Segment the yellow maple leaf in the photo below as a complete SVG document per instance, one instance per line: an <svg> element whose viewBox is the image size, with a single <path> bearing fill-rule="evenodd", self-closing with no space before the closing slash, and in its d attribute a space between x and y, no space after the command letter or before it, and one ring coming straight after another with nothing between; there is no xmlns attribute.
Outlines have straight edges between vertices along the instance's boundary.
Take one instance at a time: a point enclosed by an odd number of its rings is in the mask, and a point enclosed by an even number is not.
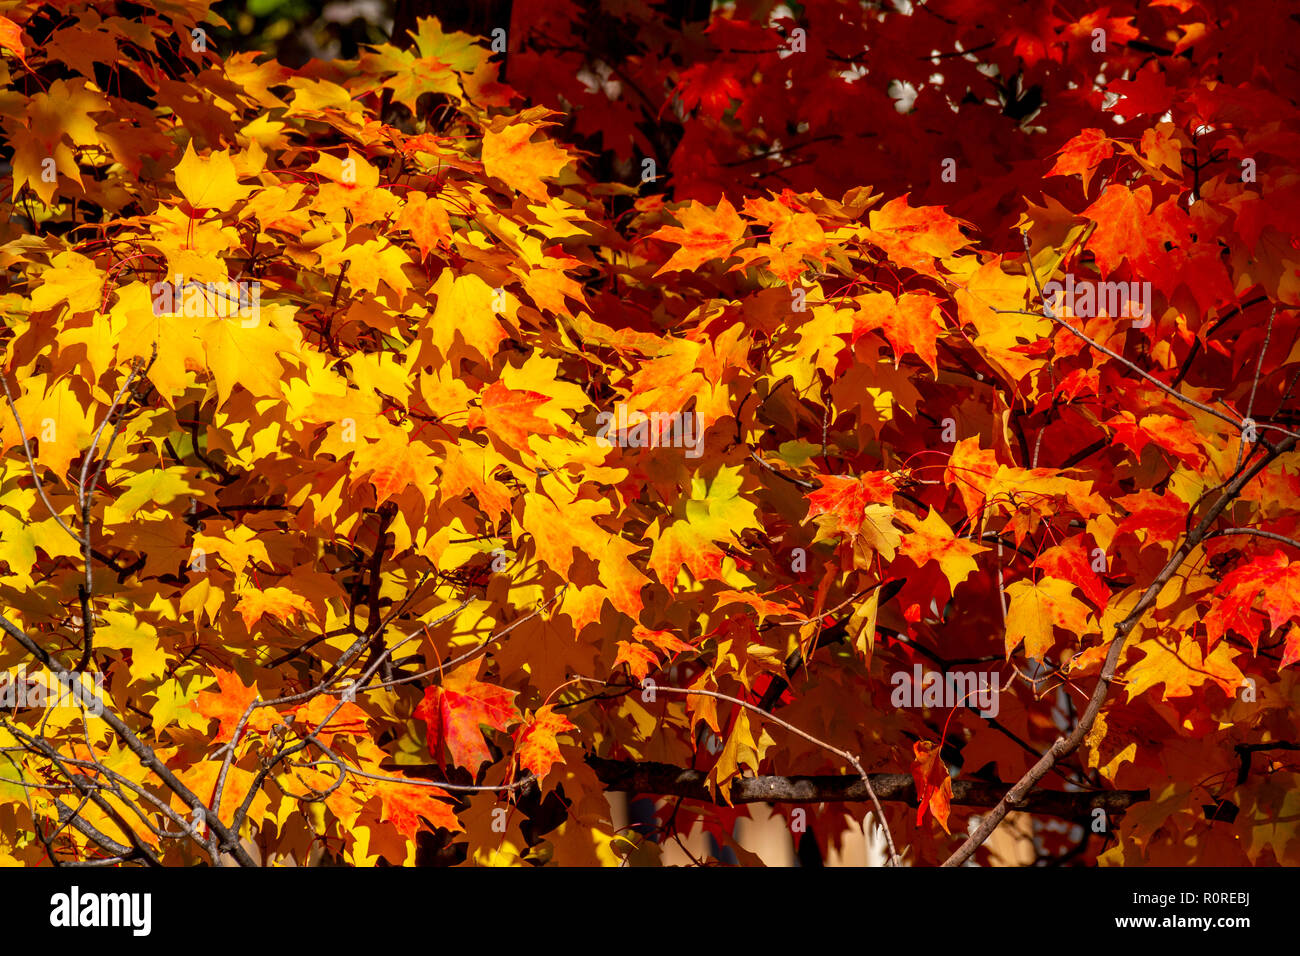
<svg viewBox="0 0 1300 956"><path fill-rule="evenodd" d="M497 316L496 305L504 304L505 294L500 295L477 275L468 273L457 276L445 269L430 290L437 302L432 318L421 331L421 336L432 343L443 358L449 358L457 336L470 348L489 361L494 358L497 348L508 333Z"/></svg>
<svg viewBox="0 0 1300 956"><path fill-rule="evenodd" d="M1061 628L1077 638L1088 631L1090 613L1088 606L1073 596L1073 583L1046 575L1040 581L1020 580L1012 583L1006 589L1008 601L1005 642L1007 657L1023 640L1027 657L1042 661L1054 642L1054 628Z"/></svg>
<svg viewBox="0 0 1300 956"><path fill-rule="evenodd" d="M101 306L105 288L105 276L92 260L73 251L64 251L51 260L51 267L41 275L41 284L32 291L31 302L33 311L43 311L65 301L72 313L96 310Z"/></svg>
<svg viewBox="0 0 1300 956"><path fill-rule="evenodd" d="M241 186L238 181L238 174L228 151L214 152L206 157L200 157L195 153L192 142L187 144L185 153L174 171L177 187L193 209L209 209L224 212L233 208L234 204L246 198L251 191L251 187Z"/></svg>
<svg viewBox="0 0 1300 956"><path fill-rule="evenodd" d="M1231 698L1242 685L1244 676L1233 660L1241 653L1225 641L1218 642L1208 656L1203 653L1199 640L1189 635L1183 635L1176 651L1159 639L1143 640L1132 647L1143 654L1143 658L1126 669L1127 697L1129 701L1159 684L1164 684L1161 700L1191 696L1196 688L1209 682L1215 683Z"/></svg>
<svg viewBox="0 0 1300 956"><path fill-rule="evenodd" d="M548 139L532 142L532 137L539 127L531 124L516 123L496 132L489 130L484 133L482 157L485 171L531 199L544 203L550 196L542 179L555 179L572 158L568 153L559 149Z"/></svg>
<svg viewBox="0 0 1300 956"><path fill-rule="evenodd" d="M0 430L0 449L21 445L15 415L20 418L31 449L38 464L49 468L60 482L64 481L70 463L89 442L93 422L67 377L47 385L48 375L42 374L28 377L24 382L25 393L15 400L13 409L4 413Z"/></svg>
<svg viewBox="0 0 1300 956"><path fill-rule="evenodd" d="M972 541L957 538L952 530L937 512L931 507L926 517L922 520L904 512L897 512L897 517L912 528L911 534L904 535L898 549L902 555L910 558L920 567L932 560L938 562L941 570L953 590L971 574L979 570L973 555L990 550Z"/></svg>
<svg viewBox="0 0 1300 956"><path fill-rule="evenodd" d="M236 606L236 611L241 615L246 627L250 629L263 617L268 615L283 621L291 619L295 613L301 612L304 616L315 618L317 614L305 598L284 587L272 587L262 590L249 589L243 592Z"/></svg>

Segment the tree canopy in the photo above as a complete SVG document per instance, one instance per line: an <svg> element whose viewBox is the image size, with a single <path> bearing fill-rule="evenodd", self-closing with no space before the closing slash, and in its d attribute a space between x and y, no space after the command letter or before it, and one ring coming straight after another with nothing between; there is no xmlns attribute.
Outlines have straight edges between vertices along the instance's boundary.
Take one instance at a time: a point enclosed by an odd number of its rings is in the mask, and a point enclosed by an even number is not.
<svg viewBox="0 0 1300 956"><path fill-rule="evenodd" d="M461 21L439 4L397 4L392 39L293 64L254 50L207 2L21 2L0 8L0 148L9 181L0 202L0 628L0 865L92 860L136 864L651 865L693 828L713 837L703 862L761 863L735 824L770 803L797 842L824 856L868 813L892 864L998 863L985 842L1012 810L1029 813L1036 860L1096 864L1298 864L1300 592L1300 186L1295 15L1288 4L1188 0L1090 5L983 0L684 3L491 2ZM628 825L611 814L610 793L651 798L654 810Z"/></svg>

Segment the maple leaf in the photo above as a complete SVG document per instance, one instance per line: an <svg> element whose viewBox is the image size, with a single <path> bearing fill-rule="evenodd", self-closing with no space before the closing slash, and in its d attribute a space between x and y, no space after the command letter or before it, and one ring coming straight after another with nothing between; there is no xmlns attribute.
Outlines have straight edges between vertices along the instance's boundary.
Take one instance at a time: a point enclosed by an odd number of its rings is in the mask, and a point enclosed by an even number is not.
<svg viewBox="0 0 1300 956"><path fill-rule="evenodd" d="M961 222L935 206L913 207L908 202L909 196L905 194L892 200L879 209L869 214L870 230L869 238L893 259L903 265L921 272L934 273L933 260L950 256L968 243L960 230Z"/></svg>
<svg viewBox="0 0 1300 956"><path fill-rule="evenodd" d="M1300 562L1292 562L1276 548L1271 553L1257 557L1227 574L1214 593L1219 599L1204 618L1210 648L1214 647L1229 629L1236 631L1249 641L1253 650L1257 650L1261 629L1253 610L1257 601L1267 616L1270 633L1277 633L1289 622L1300 620Z"/></svg>
<svg viewBox="0 0 1300 956"><path fill-rule="evenodd" d="M614 662L615 668L621 663L626 663L631 674L638 680L644 679L652 669L658 669L661 663L659 653L674 654L695 650L692 646L666 631L652 630L639 625L633 631L636 642L622 641L616 642L619 649Z"/></svg>
<svg viewBox="0 0 1300 956"><path fill-rule="evenodd" d="M1125 258L1138 269L1155 273L1154 263L1163 252L1166 241L1184 248L1190 244L1190 225L1185 214L1167 201L1152 210L1153 196L1149 186L1141 186L1133 191L1123 185L1113 184L1108 186L1100 198L1081 213L1099 225L1088 244L1103 275L1111 274Z"/></svg>
<svg viewBox="0 0 1300 956"><path fill-rule="evenodd" d="M132 518L145 504L164 505L176 500L196 490L190 481L191 473L190 469L159 469L140 475L135 475L123 482L123 491L113 503L114 509L120 512L124 518Z"/></svg>
<svg viewBox="0 0 1300 956"><path fill-rule="evenodd" d="M577 500L565 503L562 507L544 495L529 493L524 498L523 527L532 534L539 558L560 575L567 576L572 565L574 552L596 556L603 552L611 536L592 519L610 511L609 502L601 500Z"/></svg>
<svg viewBox="0 0 1300 956"><path fill-rule="evenodd" d="M263 304L261 308L262 318L257 327L244 328L242 320L216 318L199 329L196 333L202 342L207 368L211 371L219 399L223 403L228 400L236 385L256 395L263 397L279 394L284 364L278 357L279 353L294 351L294 343L285 333L271 325L267 320L274 308Z"/></svg>
<svg viewBox="0 0 1300 956"><path fill-rule="evenodd" d="M951 590L978 570L974 555L990 550L973 541L956 538L952 530L937 512L932 507L923 520L901 511L898 517L912 528L912 532L904 536L899 547L899 553L911 559L919 568L930 562L936 562L947 581Z"/></svg>
<svg viewBox="0 0 1300 956"><path fill-rule="evenodd" d="M1171 123L1165 123L1144 131L1140 145L1143 156L1154 165L1167 168L1176 176L1182 175L1182 149L1186 142L1177 135L1176 127Z"/></svg>
<svg viewBox="0 0 1300 956"><path fill-rule="evenodd" d="M450 805L439 798L450 799L450 795L440 788L417 783L407 784L389 781L379 781L373 785L381 800L383 811L381 819L390 822L408 839L414 840L424 821L428 821L435 828L442 828L458 833L464 829Z"/></svg>
<svg viewBox="0 0 1300 956"><path fill-rule="evenodd" d="M1279 670L1300 660L1300 626L1293 624L1288 629L1279 666Z"/></svg>
<svg viewBox="0 0 1300 956"><path fill-rule="evenodd" d="M281 621L289 621L297 612L314 619L317 615L308 601L303 597L284 587L273 587L263 590L247 590L242 593L235 609L240 615L249 630L265 616L269 615Z"/></svg>
<svg viewBox="0 0 1300 956"><path fill-rule="evenodd" d="M896 354L895 367L907 351L915 354L937 374L937 337L944 325L940 311L940 300L930 295L918 293L905 293L896 299L888 293L873 293L858 299L860 309L854 324L853 342L867 329L880 328Z"/></svg>
<svg viewBox="0 0 1300 956"><path fill-rule="evenodd" d="M403 204L397 220L398 227L407 230L419 249L421 258L427 257L433 248L446 247L452 237L452 229L447 210L437 199L415 191L407 194L407 202Z"/></svg>
<svg viewBox="0 0 1300 956"><path fill-rule="evenodd" d="M921 826L927 809L946 831L950 832L948 825L951 799L953 794L950 775L947 767L940 755L940 749L933 741L921 740L913 744L914 757L911 770L918 798L916 825Z"/></svg>
<svg viewBox="0 0 1300 956"><path fill-rule="evenodd" d="M1185 530L1189 505L1172 492L1167 491L1160 495L1144 490L1139 492L1116 499L1117 503L1129 513L1120 523L1118 531L1135 533L1139 531L1151 539L1159 541L1174 541Z"/></svg>
<svg viewBox="0 0 1300 956"><path fill-rule="evenodd" d="M57 304L66 303L71 311L78 312L99 307L103 298L105 276L92 259L70 250L58 254L52 259L50 267L42 275L41 285L32 292L31 303L33 308L40 311L51 308Z"/></svg>
<svg viewBox="0 0 1300 956"><path fill-rule="evenodd" d="M683 108L689 111L701 106L706 115L716 120L721 119L730 106L731 100L741 98L743 91L742 87L726 64L709 64L699 63L681 73L675 92L680 97Z"/></svg>
<svg viewBox="0 0 1300 956"><path fill-rule="evenodd" d="M1002 267L1001 257L995 256L982 264L970 263L962 264L970 272L961 272L963 283L954 294L961 320L976 328L975 346L1010 383L1017 384L1037 366L1036 360L1025 352L1026 346L1051 333L1050 320L1026 313L1025 301L1031 290L1028 278L1009 274Z"/></svg>
<svg viewBox="0 0 1300 956"><path fill-rule="evenodd" d="M49 468L58 482L63 483L73 457L78 455L83 444L88 445L92 423L70 380L66 378L48 383L48 377L42 374L32 376L24 383L25 393L16 399L11 410L5 415L4 428L0 432L0 446L7 449L21 444L17 426L18 419L35 426L27 431L27 438L35 447L36 462Z"/></svg>
<svg viewBox="0 0 1300 956"><path fill-rule="evenodd" d="M508 333L497 313L497 292L478 276L470 273L455 276L447 269L439 277L430 290L437 300L432 319L421 332L421 338L427 337L444 358L450 358L457 337L484 358L492 358Z"/></svg>
<svg viewBox="0 0 1300 956"><path fill-rule="evenodd" d="M688 207L673 213L683 226L664 226L647 238L674 243L679 247L668 260L655 274L657 276L669 271L698 269L711 259L726 259L733 253L735 245L742 239L746 227L731 204L724 197L714 209L692 200Z"/></svg>
<svg viewBox="0 0 1300 956"><path fill-rule="evenodd" d="M773 224L769 242L762 242L752 248L741 249L737 253L745 264L761 259L767 259L767 268L778 278L788 283L795 283L808 268L806 259L819 263L824 262L828 239L817 216L807 211L795 211L780 203L769 203L747 200L744 209L746 215Z"/></svg>
<svg viewBox="0 0 1300 956"><path fill-rule="evenodd" d="M1207 655L1203 653L1199 642L1191 636L1183 636L1175 650L1159 640L1145 640L1135 643L1132 649L1142 653L1143 659L1129 665L1125 672L1127 697L1130 701L1154 687L1163 684L1162 700L1193 695L1196 688L1208 682L1214 682L1231 698L1242 685L1244 676L1232 661L1241 653L1222 641Z"/></svg>
<svg viewBox="0 0 1300 956"><path fill-rule="evenodd" d="M517 733L517 747L516 754L521 766L535 774L539 779L544 778L556 762L563 762L556 738L558 734L578 728L561 714L555 712L553 705L544 705L536 712L531 720L526 722Z"/></svg>
<svg viewBox="0 0 1300 956"><path fill-rule="evenodd" d="M1162 72L1153 66L1139 71L1133 80L1117 79L1108 84L1108 91L1119 95L1121 99L1115 107L1116 111L1127 117L1132 117L1147 114L1161 115L1168 110L1173 98L1173 91L1166 83Z"/></svg>
<svg viewBox="0 0 1300 956"><path fill-rule="evenodd" d="M234 672L213 668L210 672L216 677L219 692L205 692L198 694L191 708L205 718L217 718L220 722L216 740L231 739L249 704L262 697L255 684L247 687ZM253 710L246 726L249 731L265 732L280 721L273 708L259 708Z"/></svg>
<svg viewBox="0 0 1300 956"><path fill-rule="evenodd" d="M1168 415L1157 414L1144 416L1137 422L1118 418L1106 423L1115 427L1115 437L1117 441L1140 453L1147 445L1154 444L1172 454L1191 467L1200 467L1207 459L1204 450L1205 438L1193 423L1187 420ZM1125 414L1125 418L1131 419L1131 415Z"/></svg>
<svg viewBox="0 0 1300 956"><path fill-rule="evenodd" d="M21 128L12 128L14 181L15 191L29 185L43 203L50 204L59 188L57 177L52 179L47 173L57 171L84 190L85 184L71 145L98 148L103 146L103 132L94 115L113 108L106 98L88 86L85 79L55 80L48 89L31 96L26 104ZM53 159L53 170L47 165Z"/></svg>
<svg viewBox="0 0 1300 956"><path fill-rule="evenodd" d="M533 142L532 137L538 128L533 124L516 123L499 131L487 130L483 137L483 164L488 175L497 177L533 200L545 202L549 195L542 179L555 179L572 158L548 140Z"/></svg>
<svg viewBox="0 0 1300 956"><path fill-rule="evenodd" d="M1034 560L1034 566L1044 571L1049 577L1072 582L1099 611L1105 609L1110 596L1110 590L1094 569L1094 557L1085 546L1082 536L1076 536L1058 545L1045 550Z"/></svg>
<svg viewBox="0 0 1300 956"><path fill-rule="evenodd" d="M1085 193L1087 192L1091 178L1098 165L1113 155L1115 147L1101 129L1091 128L1083 130L1066 143L1058 152L1058 157L1052 168L1048 171L1047 176L1066 175L1081 175Z"/></svg>
<svg viewBox="0 0 1300 956"><path fill-rule="evenodd" d="M225 772L225 783L219 810L226 812L229 808L241 806L252 787L255 777L254 773L237 766L226 766L222 760L201 760L179 771L176 775L180 781L209 807L213 806L218 778ZM258 790L250 803L250 817L261 820L270 807L270 800L264 791ZM184 817L193 811L177 794L171 793L172 808Z"/></svg>
<svg viewBox="0 0 1300 956"><path fill-rule="evenodd" d="M1073 582L1045 575L1038 581L1024 579L1013 582L1005 588L1008 601L1005 642L1007 657L1023 640L1026 656L1043 661L1054 643L1054 628L1059 628L1077 637L1083 635L1088 629L1089 612L1086 605L1073 596Z"/></svg>
<svg viewBox="0 0 1300 956"><path fill-rule="evenodd" d="M852 534L860 531L867 505L873 503L887 504L892 502L897 480L888 472L867 472L857 478L835 475L818 476L822 487L805 495L809 503L808 518L813 519L825 515L835 519L831 529Z"/></svg>
<svg viewBox="0 0 1300 956"><path fill-rule="evenodd" d="M495 685L449 675L441 685L427 688L424 697L413 714L427 723L429 751L442 766L444 747L450 752L453 763L476 773L483 763L492 759L480 729L481 724L502 731L519 718L512 703L518 692Z"/></svg>
<svg viewBox="0 0 1300 956"><path fill-rule="evenodd" d="M760 727L759 734L755 737L748 712L742 710L737 713L734 722L715 763L707 778L711 786L715 786L730 806L728 782L740 774L742 768L756 774L765 755L775 742L765 728Z"/></svg>
<svg viewBox="0 0 1300 956"><path fill-rule="evenodd" d="M500 382L494 382L481 393L479 406L470 410L468 427L472 429L485 427L511 447L527 449L529 435L552 435L557 433L556 428L544 419L537 416L534 412L549 400L548 396L529 390L511 390Z"/></svg>
<svg viewBox="0 0 1300 956"><path fill-rule="evenodd" d="M192 142L187 144L185 153L174 171L177 186L191 207L197 210L210 209L229 211L238 202L246 198L253 189L238 184L238 173L227 151L213 153L206 157L200 157L195 153Z"/></svg>
<svg viewBox="0 0 1300 956"><path fill-rule="evenodd" d="M314 732L328 745L336 735L342 734L360 738L366 731L367 714L354 704L347 701L340 701L330 696L317 696L294 710L293 720Z"/></svg>
<svg viewBox="0 0 1300 956"><path fill-rule="evenodd" d="M0 17L0 49L5 49L15 54L25 65L25 48L23 42L22 28L16 23L4 17Z"/></svg>
<svg viewBox="0 0 1300 956"><path fill-rule="evenodd" d="M722 579L723 552L716 542L729 542L741 531L756 526L754 505L741 494L744 481L740 468L723 466L710 482L701 477L692 478L692 495L683 505L684 519L672 522L655 540L649 563L662 583L671 589L674 585L679 569L684 565L697 580Z"/></svg>
<svg viewBox="0 0 1300 956"><path fill-rule="evenodd" d="M970 519L975 523L981 517L990 487L999 467L996 454L991 450L980 449L979 438L973 437L956 442L944 471L944 482L956 487Z"/></svg>
<svg viewBox="0 0 1300 956"><path fill-rule="evenodd" d="M426 500L431 497L432 489L425 479L434 469L434 459L423 446L415 442L402 430L385 425L380 428L378 440L360 445L354 456L354 471L353 488L365 476L375 490L376 506L399 496L411 485L417 486Z"/></svg>

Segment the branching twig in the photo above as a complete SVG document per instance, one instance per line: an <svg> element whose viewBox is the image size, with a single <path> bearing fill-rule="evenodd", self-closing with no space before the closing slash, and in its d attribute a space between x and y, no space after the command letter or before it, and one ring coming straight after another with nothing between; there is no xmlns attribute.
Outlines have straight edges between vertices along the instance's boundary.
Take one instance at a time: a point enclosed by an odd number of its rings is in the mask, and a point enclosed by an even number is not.
<svg viewBox="0 0 1300 956"><path fill-rule="evenodd" d="M944 867L959 866L968 860L1011 810L1023 801L1031 789L1057 762L1075 751L1091 729L1106 699L1128 636L1184 561L1206 536L1212 524L1247 484L1275 458L1294 447L1297 438L1288 437L1272 452L1261 458L1225 486L1219 498L1210 508L1143 593L1130 613L1117 625L1095 689L1079 721L1067 736L1059 737L1048 750L981 821L959 848L943 863Z"/></svg>
<svg viewBox="0 0 1300 956"><path fill-rule="evenodd" d="M623 761L588 755L586 761L609 791L680 797L714 804L785 803L859 802L870 799L864 782L850 775L790 776L758 776L733 779L725 796L709 791L706 771L647 761ZM1086 820L1094 809L1101 808L1110 813L1121 813L1133 805L1150 800L1150 791L1055 791L1033 789L1017 809L1075 820ZM995 805L1008 792L1009 784L960 779L952 781L954 805L986 808ZM874 773L867 776L879 800L918 805L915 783L910 774Z"/></svg>
<svg viewBox="0 0 1300 956"><path fill-rule="evenodd" d="M861 779L865 792L872 803L877 820L883 831L888 849L890 865L898 867L900 860L883 809L873 789L871 781L865 772L858 757L818 738L762 708L732 696L711 690L670 687L654 683L654 691L675 694L704 696L728 702L753 712L807 741L839 757L851 765ZM591 677L578 677L584 681L602 686L609 686L608 682Z"/></svg>

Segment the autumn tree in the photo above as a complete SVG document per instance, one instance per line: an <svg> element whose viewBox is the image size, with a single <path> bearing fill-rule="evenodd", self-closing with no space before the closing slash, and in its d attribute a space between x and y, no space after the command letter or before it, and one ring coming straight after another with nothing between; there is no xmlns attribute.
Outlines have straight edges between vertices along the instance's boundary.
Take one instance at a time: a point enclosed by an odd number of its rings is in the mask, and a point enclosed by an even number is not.
<svg viewBox="0 0 1300 956"><path fill-rule="evenodd" d="M807 851L825 855L866 815L891 864L1000 863L985 843L1012 811L1028 815L1033 857L1050 862L1268 865L1300 863L1296 824L1300 630L1300 316L1295 19L1285 4L1172 1L1096 8L1023 2L632 4L514 0L443 22L437 4L398 3L393 41L299 67L230 47L225 23L201 0L151 10L129 2L10 3L0 19L0 115L5 163L0 342L0 864L639 864L659 862L693 830L713 838L708 859L759 863L735 823L769 804ZM624 827L610 813L613 792L653 800L651 818Z"/></svg>

